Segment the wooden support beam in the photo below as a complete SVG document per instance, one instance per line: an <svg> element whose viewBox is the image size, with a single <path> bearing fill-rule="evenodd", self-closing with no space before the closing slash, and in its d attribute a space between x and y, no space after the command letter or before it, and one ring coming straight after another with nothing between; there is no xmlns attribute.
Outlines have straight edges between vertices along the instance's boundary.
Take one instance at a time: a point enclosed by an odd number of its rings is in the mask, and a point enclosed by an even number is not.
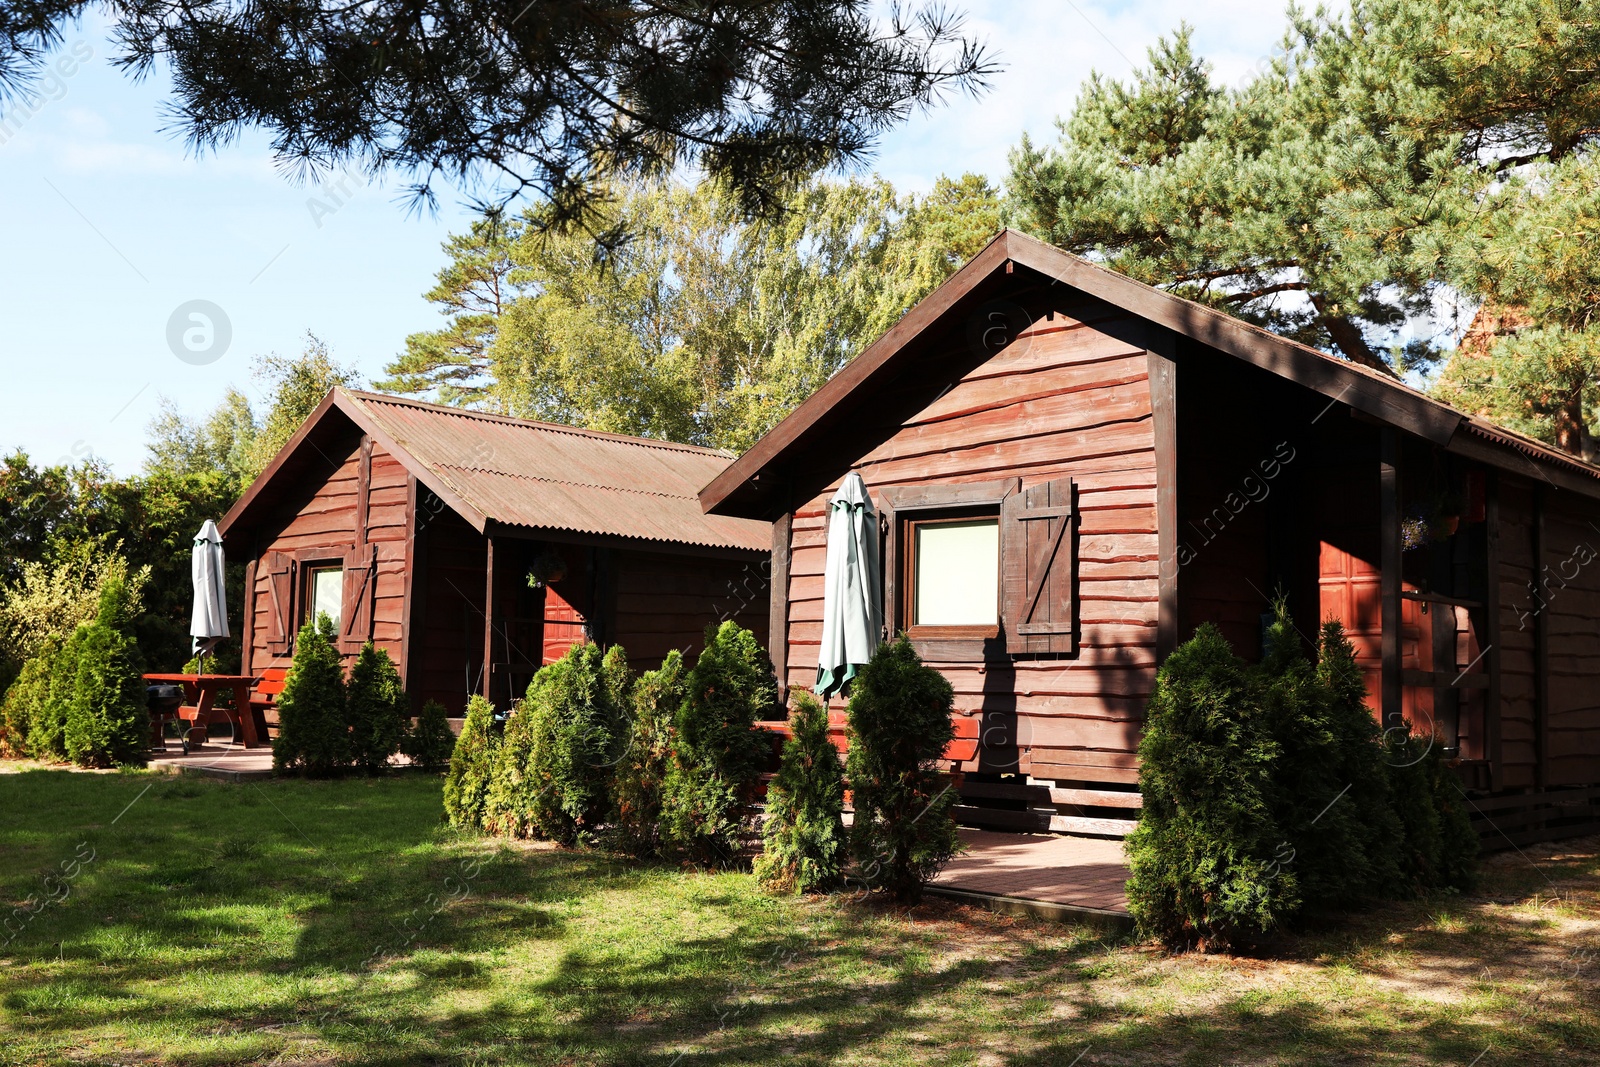
<svg viewBox="0 0 1600 1067"><path fill-rule="evenodd" d="M1158 592L1157 657L1159 663L1177 646L1179 633L1179 590L1177 476L1178 462L1177 439L1178 398L1177 393L1176 336L1169 331L1152 329L1151 346L1147 353L1149 381L1152 407L1156 478L1156 507L1158 550Z"/></svg>
<svg viewBox="0 0 1600 1067"><path fill-rule="evenodd" d="M780 703L787 704L787 659L789 578L792 544L793 512L784 512L772 527L772 551L770 559L768 648L779 688Z"/></svg>
<svg viewBox="0 0 1600 1067"><path fill-rule="evenodd" d="M412 670L413 634L420 622L417 610L418 600L417 577L421 571L419 564L417 538L417 513L419 486L415 476L408 474L406 479L405 532L402 562L403 566L402 577L403 587L401 617L400 661L397 666L404 689L412 696L413 713L420 714L420 706L417 702L418 695L412 682L421 676Z"/></svg>
<svg viewBox="0 0 1600 1067"><path fill-rule="evenodd" d="M1535 484L1533 492L1532 542L1532 570L1534 605L1534 676L1533 738L1535 750L1535 783L1538 788L1544 788L1548 783L1549 655L1549 617L1548 602L1550 591L1544 583L1545 555L1548 541L1546 527L1545 486Z"/></svg>
<svg viewBox="0 0 1600 1067"><path fill-rule="evenodd" d="M363 433L360 444L360 455L358 465L355 535L357 548L365 546L368 541L368 530L373 448L373 438Z"/></svg>
<svg viewBox="0 0 1600 1067"><path fill-rule="evenodd" d="M1482 639L1485 649L1485 668L1491 681L1484 702L1484 757L1490 763L1490 789L1496 792L1502 789L1503 772L1501 718L1501 598L1500 487L1499 472L1491 469L1486 474L1487 569L1485 627Z"/></svg>
<svg viewBox="0 0 1600 1067"><path fill-rule="evenodd" d="M485 591L483 641L483 664L481 674L481 694L487 699L492 699L491 692L493 673L493 644L495 605L495 537L485 536L486 548Z"/></svg>
<svg viewBox="0 0 1600 1067"><path fill-rule="evenodd" d="M1384 427L1380 432L1380 497L1381 703L1382 725L1385 730L1399 726L1403 723L1401 660L1401 536L1399 446L1398 432L1392 427Z"/></svg>
<svg viewBox="0 0 1600 1067"><path fill-rule="evenodd" d="M241 639L241 658L240 675L251 675L252 649L254 636L255 590L257 567L257 560L253 558L247 562L244 575L240 641ZM248 715L248 693L240 707Z"/></svg>

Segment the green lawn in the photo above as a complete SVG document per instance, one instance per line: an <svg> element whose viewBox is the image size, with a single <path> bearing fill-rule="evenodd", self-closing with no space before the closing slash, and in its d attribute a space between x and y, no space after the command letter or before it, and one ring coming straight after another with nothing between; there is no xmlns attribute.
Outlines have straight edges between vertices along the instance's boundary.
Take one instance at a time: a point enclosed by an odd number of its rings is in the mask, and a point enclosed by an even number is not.
<svg viewBox="0 0 1600 1067"><path fill-rule="evenodd" d="M748 875L689 873L592 855L462 837L439 826L438 781L409 776L371 782L225 784L149 774L0 773L0 920L13 916L0 953L0 1062L603 1064L817 1063L1048 1064L1110 1064L1460 1064L1592 1064L1600 1061L1600 867L1593 845L1495 860L1481 895L1391 908L1285 943L1275 958L1167 957L1146 946L1108 942L1089 932L932 902L907 915L841 899L777 899L760 894ZM25 899L53 892L66 898L29 916ZM45 882L76 862L71 882Z"/></svg>

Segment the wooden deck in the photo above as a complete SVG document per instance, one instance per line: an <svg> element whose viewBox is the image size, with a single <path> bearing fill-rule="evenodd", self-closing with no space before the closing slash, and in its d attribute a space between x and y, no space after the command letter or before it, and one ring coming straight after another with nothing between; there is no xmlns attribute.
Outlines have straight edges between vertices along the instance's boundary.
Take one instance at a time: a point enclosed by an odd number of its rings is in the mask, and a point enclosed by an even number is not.
<svg viewBox="0 0 1600 1067"><path fill-rule="evenodd" d="M930 886L930 893L986 901L1014 910L1053 917L1098 920L1121 928L1131 924L1124 887L1128 872L1121 841L1042 834L1007 833L964 828L959 832L967 850L950 862Z"/></svg>

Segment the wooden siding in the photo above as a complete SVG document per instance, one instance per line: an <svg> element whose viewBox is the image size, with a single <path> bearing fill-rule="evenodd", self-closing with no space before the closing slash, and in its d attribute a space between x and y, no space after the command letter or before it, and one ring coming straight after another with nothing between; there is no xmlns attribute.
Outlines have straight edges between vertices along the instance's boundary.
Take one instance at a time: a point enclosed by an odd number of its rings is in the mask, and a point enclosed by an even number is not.
<svg viewBox="0 0 1600 1067"><path fill-rule="evenodd" d="M892 487L951 484L1020 477L1024 490L1065 476L1074 479L1078 494L1078 649L1069 656L985 662L933 662L955 686L957 714L982 720L976 755L958 765L975 772L1026 772L1040 778L1129 783L1137 780L1136 751L1144 705L1153 686L1160 596L1156 502L1156 465L1148 359L1144 346L1125 338L1144 336L1142 324L1102 304L1077 302L1068 316L1060 294L1052 318L1041 317L996 354L975 366L959 342L946 346L946 367L966 359L951 388L930 399L918 399L949 381L935 365L918 371L874 401L856 425L869 446L858 456L841 455L818 477L806 471L802 481L829 486L795 510L789 542L787 637L782 664L785 684L809 689L815 680L822 617L826 503L848 469L858 469L875 495Z"/></svg>
<svg viewBox="0 0 1600 1067"><path fill-rule="evenodd" d="M1569 493L1546 491L1543 495L1544 518L1543 593L1547 623L1547 700L1544 723L1547 787L1600 784L1600 624L1600 508Z"/></svg>
<svg viewBox="0 0 1600 1067"><path fill-rule="evenodd" d="M1532 485L1510 477L1501 480L1498 532L1500 561L1498 580L1500 592L1500 737L1503 789L1530 789L1538 784L1539 748L1535 730L1537 721L1535 671L1535 615L1531 592L1534 575L1533 511L1534 495Z"/></svg>
<svg viewBox="0 0 1600 1067"><path fill-rule="evenodd" d="M359 542L373 544L377 557L376 582L373 593L373 639L405 670L402 636L405 605L405 576L409 565L406 520L407 474L395 457L378 447L371 449L370 484L366 492L364 525L357 520L362 511L360 436L353 432L334 450L323 449L329 461L325 478L309 485L305 494L291 501L282 518L259 535L254 554L257 560L274 551L310 558L326 548L328 560L338 560ZM249 669L257 672L289 666L289 656L274 656L268 649L270 601L266 569L258 565L247 601L250 618ZM299 623L299 596L297 591L295 625Z"/></svg>
<svg viewBox="0 0 1600 1067"><path fill-rule="evenodd" d="M769 568L766 560L736 560L627 551L615 554L615 606L610 638L625 647L632 667L641 670L655 668L670 650L677 648L692 660L702 646L705 627L730 618L752 631L765 646L769 624Z"/></svg>

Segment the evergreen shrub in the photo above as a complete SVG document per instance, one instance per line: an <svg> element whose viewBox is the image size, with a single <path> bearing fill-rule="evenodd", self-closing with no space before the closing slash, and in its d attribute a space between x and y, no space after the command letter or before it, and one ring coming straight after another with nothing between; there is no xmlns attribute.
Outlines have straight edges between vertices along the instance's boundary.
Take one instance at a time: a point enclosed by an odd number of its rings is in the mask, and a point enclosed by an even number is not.
<svg viewBox="0 0 1600 1067"><path fill-rule="evenodd" d="M351 671L347 688L346 707L351 761L358 768L372 775L380 773L399 749L407 720L409 704L400 676L388 653L370 641L365 642Z"/></svg>
<svg viewBox="0 0 1600 1067"><path fill-rule="evenodd" d="M1125 844L1130 870L1127 892L1130 908L1143 930L1171 944L1219 947L1269 931L1300 905L1300 890L1286 835L1275 815L1277 743L1263 713L1259 681L1213 625L1203 624L1190 641L1176 649L1159 669L1139 748L1143 805L1139 822Z"/></svg>
<svg viewBox="0 0 1600 1067"><path fill-rule="evenodd" d="M610 784L621 745L626 743L632 680L624 650L618 645L605 652L593 644L574 644L561 659L540 669L530 684L525 700L511 717L497 755L485 815L485 826L490 832L543 838L571 844L597 831L611 811Z"/></svg>
<svg viewBox="0 0 1600 1067"><path fill-rule="evenodd" d="M62 739L67 757L82 766L144 765L150 742L150 722L143 677L144 665L134 633L134 606L132 593L123 579L115 578L102 585L96 619L78 629L70 701L66 706Z"/></svg>
<svg viewBox="0 0 1600 1067"><path fill-rule="evenodd" d="M854 681L848 709L850 742L846 775L853 796L854 818L849 837L851 852L866 883L901 902L920 900L922 887L960 848L951 812L958 798L947 777L933 769L953 737L953 689L943 675L923 664L905 635L880 647Z"/></svg>
<svg viewBox="0 0 1600 1067"><path fill-rule="evenodd" d="M29 723L29 751L34 758L47 761L62 761L67 759L65 737L67 720L75 698L77 667L87 630L87 626L81 626L69 635L50 659L48 669L49 677L44 697Z"/></svg>
<svg viewBox="0 0 1600 1067"><path fill-rule="evenodd" d="M783 746L779 771L768 787L763 852L755 861L755 873L765 887L778 892L814 892L832 889L842 881L848 850L843 820L844 778L838 752L829 735L827 710L810 694L798 690L789 720L791 735Z"/></svg>
<svg viewBox="0 0 1600 1067"><path fill-rule="evenodd" d="M447 710L443 704L433 699L424 703L420 713L404 732L401 741L401 752L410 760L412 765L429 773L438 773L448 768L457 739L449 726Z"/></svg>
<svg viewBox="0 0 1600 1067"><path fill-rule="evenodd" d="M0 707L0 754L8 758L23 758L33 754L31 738L33 725L42 720L49 700L55 660L60 653L63 641L51 636L43 642L35 655L24 663L17 677L6 690L4 702Z"/></svg>
<svg viewBox="0 0 1600 1067"><path fill-rule="evenodd" d="M706 645L686 680L684 700L674 720L675 750L665 789L663 828L672 846L700 862L720 866L732 864L753 834L755 786L767 760L767 743L751 726L768 717L776 708L776 683L768 656L752 633L730 620L707 630Z"/></svg>
<svg viewBox="0 0 1600 1067"><path fill-rule="evenodd" d="M495 729L493 705L483 696L474 696L469 701L461 734L454 745L443 789L443 802L449 824L459 828L482 829L490 783L500 741Z"/></svg>
<svg viewBox="0 0 1600 1067"><path fill-rule="evenodd" d="M349 733L346 721L346 690L342 658L336 647L334 625L326 613L319 613L315 621L308 621L298 633L291 667L278 698L279 735L273 742L274 771L281 773L293 770L315 776L332 775L348 765L350 754Z"/></svg>
<svg viewBox="0 0 1600 1067"><path fill-rule="evenodd" d="M665 784L673 762L674 716L683 703L687 673L680 651L671 650L658 669L641 674L633 689L633 716L626 745L616 767L613 782L612 845L618 850L641 858L659 856L665 847L662 829Z"/></svg>

